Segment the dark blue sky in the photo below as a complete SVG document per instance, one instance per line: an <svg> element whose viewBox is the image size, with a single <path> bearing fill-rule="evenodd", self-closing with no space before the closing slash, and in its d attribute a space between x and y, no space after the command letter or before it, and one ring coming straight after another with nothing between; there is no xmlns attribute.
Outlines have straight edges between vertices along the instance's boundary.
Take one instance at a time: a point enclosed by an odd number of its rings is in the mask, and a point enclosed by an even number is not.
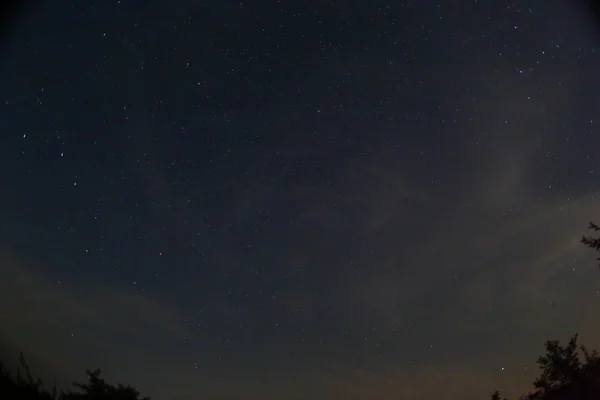
<svg viewBox="0 0 600 400"><path fill-rule="evenodd" d="M496 388L513 395L528 390L546 338L568 339L576 331L590 348L597 346L600 279L592 255L577 242L598 209L598 164L600 40L582 9L561 1L528 1L508 5L483 1L328 2L240 1L202 2L182 0L177 2L137 1L40 2L25 11L4 34L0 62L0 292L0 350L10 360L22 349L41 373L67 383L83 377L83 369L101 367L108 380L130 383L155 399L188 400L204 394L209 399L432 399L440 394L467 399L483 398Z"/></svg>

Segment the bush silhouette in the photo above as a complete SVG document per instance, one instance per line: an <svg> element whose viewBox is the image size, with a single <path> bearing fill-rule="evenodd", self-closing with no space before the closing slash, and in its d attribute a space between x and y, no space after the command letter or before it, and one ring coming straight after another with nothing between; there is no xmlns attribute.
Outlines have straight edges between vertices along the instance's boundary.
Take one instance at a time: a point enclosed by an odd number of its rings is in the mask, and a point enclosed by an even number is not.
<svg viewBox="0 0 600 400"><path fill-rule="evenodd" d="M46 390L41 379L34 380L22 353L19 361L21 368L18 368L14 377L0 360L0 399L5 400L150 400L149 397L140 398L140 394L137 390L130 386L124 386L120 384L116 386L109 384L100 377L101 370L97 369L93 371L86 371L88 378L88 382L84 384L78 383L73 383L73 385L81 390L76 392L70 390L64 391L58 391L55 385L50 392ZM25 379L22 375L24 371Z"/></svg>

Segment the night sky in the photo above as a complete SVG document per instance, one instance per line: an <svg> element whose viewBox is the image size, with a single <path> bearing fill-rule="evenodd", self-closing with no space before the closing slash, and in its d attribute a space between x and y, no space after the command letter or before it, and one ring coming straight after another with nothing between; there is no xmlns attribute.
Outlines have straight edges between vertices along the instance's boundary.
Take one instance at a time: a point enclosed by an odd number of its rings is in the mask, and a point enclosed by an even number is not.
<svg viewBox="0 0 600 400"><path fill-rule="evenodd" d="M583 9L558 0L510 2L474 1L139 1L89 0L80 2L42 1L22 12L0 43L0 355L12 363L22 349L36 373L62 384L85 380L85 369L101 368L107 381L130 384L155 400L244 399L370 400L455 398L484 399L496 388L510 397L529 390L537 373L535 362L548 338L566 341L576 332L588 347L600 348L600 276L593 253L578 242L589 221L599 220L600 37Z"/></svg>

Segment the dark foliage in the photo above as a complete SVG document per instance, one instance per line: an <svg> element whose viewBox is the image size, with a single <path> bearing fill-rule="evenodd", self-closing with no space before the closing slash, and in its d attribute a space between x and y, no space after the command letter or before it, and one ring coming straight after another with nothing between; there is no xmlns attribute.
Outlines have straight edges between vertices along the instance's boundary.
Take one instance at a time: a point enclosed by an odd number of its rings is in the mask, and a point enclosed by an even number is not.
<svg viewBox="0 0 600 400"><path fill-rule="evenodd" d="M539 357L537 363L541 373L534 383L535 391L521 397L521 400L600 400L600 357L597 351L590 352L583 346L577 344L578 335L576 333L565 346L560 345L559 341L546 341L546 354ZM491 395L492 400L501 400L500 393L496 391Z"/></svg>
<svg viewBox="0 0 600 400"><path fill-rule="evenodd" d="M46 390L41 379L34 380L32 376L29 368L22 354L19 362L21 367L16 370L14 377L1 361L0 364L0 399L5 400L150 400L149 397L140 398L140 393L135 389L129 386L118 385L116 386L109 384L100 377L101 370L86 371L88 378L88 382L84 384L78 383L73 384L80 391L58 391L55 385L51 391Z"/></svg>
<svg viewBox="0 0 600 400"><path fill-rule="evenodd" d="M587 236L583 235L581 241L583 244L600 252L600 239L599 237ZM589 229L596 231L600 231L600 226L597 225L591 222L590 221L588 228ZM598 257L597 260L600 261L600 257ZM600 262L598 266L600 267Z"/></svg>
<svg viewBox="0 0 600 400"><path fill-rule="evenodd" d="M600 400L600 354L596 351L589 352L584 346L577 345L578 334L574 334L566 346L561 346L559 341L547 341L545 346L546 354L538 358L537 363L542 374L533 382L536 391L523 396L521 400ZM600 237L587 236L583 235L581 241L584 245L600 252ZM506 400L501 397L497 390L491 396L491 400ZM588 228L596 232L600 231L600 226L590 223ZM600 257L596 260L600 261Z"/></svg>

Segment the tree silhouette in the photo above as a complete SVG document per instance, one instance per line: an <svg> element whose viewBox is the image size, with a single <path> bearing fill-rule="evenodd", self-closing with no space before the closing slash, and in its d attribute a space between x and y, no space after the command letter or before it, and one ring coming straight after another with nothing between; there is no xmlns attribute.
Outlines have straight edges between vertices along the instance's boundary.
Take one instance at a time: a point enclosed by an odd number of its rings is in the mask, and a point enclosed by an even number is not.
<svg viewBox="0 0 600 400"><path fill-rule="evenodd" d="M560 387L575 383L581 375L582 370L582 366L579 360L577 342L578 334L575 334L570 340L566 347L560 346L559 341L546 341L546 354L539 357L537 362L539 367L542 371L541 376L534 381L534 385L536 389L548 392Z"/></svg>
<svg viewBox="0 0 600 400"><path fill-rule="evenodd" d="M89 380L88 384L73 383L73 385L83 390L83 393L65 393L61 398L61 400L85 400L89 399L98 400L150 400L150 397L139 398L140 393L137 390L130 386L124 386L120 384L116 387L105 382L100 376L101 370L97 369L93 371L86 370Z"/></svg>
<svg viewBox="0 0 600 400"><path fill-rule="evenodd" d="M507 400L506 398L502 398L498 390L497 390L493 392L491 396L491 400Z"/></svg>
<svg viewBox="0 0 600 400"><path fill-rule="evenodd" d="M34 380L22 353L19 360L23 373L18 367L14 377L0 360L0 399L5 400L101 400L150 400L149 397L140 398L140 394L137 390L130 386L124 386L120 384L116 386L107 383L104 379L100 378L101 370L87 371L88 380L87 384L75 383L72 384L81 390L80 392L74 392L70 390L57 392L56 384L53 388L51 393L45 390L41 379Z"/></svg>
<svg viewBox="0 0 600 400"><path fill-rule="evenodd" d="M584 347L577 344L578 334L574 334L566 346L561 346L559 341L548 340L545 346L546 354L538 358L537 363L541 373L539 377L533 381L535 391L521 397L522 400L600 400L600 354L595 350L591 352ZM600 252L600 237L582 235L581 242L586 246ZM600 226L590 222L588 228L596 232L600 231ZM491 400L502 400L497 390L491 396ZM578 355L580 350L584 358ZM600 268L600 257L598 257L599 264Z"/></svg>
<svg viewBox="0 0 600 400"><path fill-rule="evenodd" d="M600 252L600 238L591 236L582 235L581 243L582 243L588 247L592 248L597 251ZM600 231L600 226L597 225L591 222L590 222L588 226L588 229L596 231L596 232ZM600 257L596 258L599 262L599 269L600 267Z"/></svg>
<svg viewBox="0 0 600 400"><path fill-rule="evenodd" d="M521 397L522 400L600 400L600 357L597 351L590 352L583 346L577 346L578 333L569 340L567 346L561 346L558 340L548 340L545 345L546 351L545 355L539 357L537 361L541 374L533 383L536 390ZM491 395L491 400L501 400L500 393L496 391ZM583 355L583 359L580 359L579 350Z"/></svg>
<svg viewBox="0 0 600 400"><path fill-rule="evenodd" d="M44 400L58 400L57 388L54 386L51 393L45 390L41 379L34 381L29 368L22 353L21 352L19 363L25 374L25 379L22 375L21 371L18 367L14 379L10 372L0 360L0 398L5 399Z"/></svg>

